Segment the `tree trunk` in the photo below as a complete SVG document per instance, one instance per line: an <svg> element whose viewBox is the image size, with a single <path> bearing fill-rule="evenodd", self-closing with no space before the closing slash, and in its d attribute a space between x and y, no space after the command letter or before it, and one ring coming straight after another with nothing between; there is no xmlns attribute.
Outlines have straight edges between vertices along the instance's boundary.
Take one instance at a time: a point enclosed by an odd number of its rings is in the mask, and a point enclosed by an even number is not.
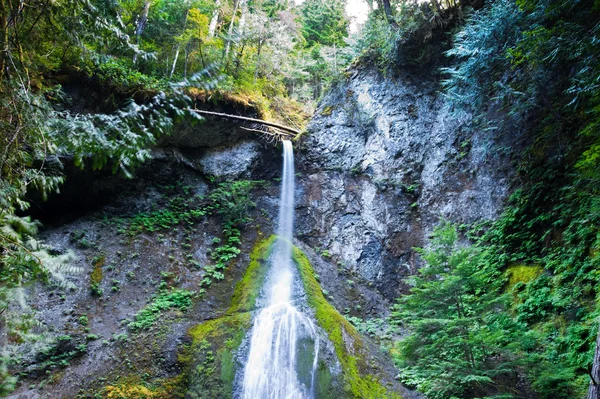
<svg viewBox="0 0 600 399"><path fill-rule="evenodd" d="M174 74L179 55L180 54L181 42L179 42L177 46L177 50L176 51L174 60L171 71L169 77L170 78L172 78L173 74ZM187 23L189 12L189 7L186 13L182 35L185 34L186 26L187 28ZM187 61L187 56L186 57L186 63ZM187 55L187 50L186 49L186 53Z"/></svg>
<svg viewBox="0 0 600 399"><path fill-rule="evenodd" d="M228 31L228 35L226 39L227 41L225 48L223 59L225 61L225 65L227 63L227 59L229 55L231 44L231 39L233 34L233 30L235 19L237 12L239 4L239 1L236 0L234 3L234 7L230 24Z"/></svg>
<svg viewBox="0 0 600 399"><path fill-rule="evenodd" d="M215 0L215 9L213 12L208 31L208 39L210 39L214 37L216 32L216 29L218 22L220 10L220 0Z"/></svg>
<svg viewBox="0 0 600 399"><path fill-rule="evenodd" d="M139 17L136 29L136 34L137 42L139 45L141 35L143 34L148 18L149 10L151 6L151 0L146 0L144 7ZM134 56L133 60L134 64L137 60L137 52Z"/></svg>
<svg viewBox="0 0 600 399"><path fill-rule="evenodd" d="M8 0L0 0L0 91L2 91L1 85L2 85L6 67L6 60L8 57L9 47L8 24L8 19L9 9L6 3Z"/></svg>
<svg viewBox="0 0 600 399"><path fill-rule="evenodd" d="M239 25L238 29L240 38L241 37L243 37L246 23L247 5L247 0L240 0L240 7L241 13Z"/></svg>
<svg viewBox="0 0 600 399"><path fill-rule="evenodd" d="M396 28L398 27L398 26L394 18L394 14L393 9L391 5L390 0L378 0L379 3L382 7L384 11L386 19L390 25L391 25Z"/></svg>
<svg viewBox="0 0 600 399"><path fill-rule="evenodd" d="M591 379L589 388L588 390L587 399L600 399L600 325L596 343L592 367L590 371L590 375Z"/></svg>
<svg viewBox="0 0 600 399"><path fill-rule="evenodd" d="M140 37L143 33L148 19L149 10L151 5L151 1L150 0L146 0L144 7L140 15L137 26L136 31L136 36Z"/></svg>
<svg viewBox="0 0 600 399"><path fill-rule="evenodd" d="M270 122L258 119L229 114L193 109L189 108L188 110L202 115L206 115L219 117L238 120L250 122L260 124L267 126L276 128L290 133L293 135L298 135L302 132L294 128L273 122Z"/></svg>
<svg viewBox="0 0 600 399"><path fill-rule="evenodd" d="M261 54L262 46L263 42L261 37L258 41L257 46L257 57L255 70L254 77L254 84L256 84L259 72L259 70L261 59Z"/></svg>
<svg viewBox="0 0 600 399"><path fill-rule="evenodd" d="M171 70L169 76L169 78L172 78L173 74L174 74L180 51L181 44L178 44L174 58L174 59Z"/></svg>
<svg viewBox="0 0 600 399"><path fill-rule="evenodd" d="M234 72L236 77L237 76L239 75L239 70L241 65L241 61L243 56L243 53L245 49L245 43L243 43L238 54L236 61L235 72Z"/></svg>
<svg viewBox="0 0 600 399"><path fill-rule="evenodd" d="M199 45L199 52L203 68L204 69L206 69L206 66L203 54L202 45L203 47L203 42L201 41Z"/></svg>
<svg viewBox="0 0 600 399"><path fill-rule="evenodd" d="M184 70L184 79L188 79L187 78L188 63L189 55L188 46L186 46L185 49Z"/></svg>
<svg viewBox="0 0 600 399"><path fill-rule="evenodd" d="M337 73L337 47L335 42L333 47L334 55L334 73Z"/></svg>
<svg viewBox="0 0 600 399"><path fill-rule="evenodd" d="M8 345L7 332L7 327L6 318L7 308L3 308L5 309L0 309L0 383L0 396L6 393L10 393L11 388L9 383L8 392L3 392L3 387L6 383L6 379L10 376L7 363L9 363L3 359L9 359L9 355L7 349Z"/></svg>
<svg viewBox="0 0 600 399"><path fill-rule="evenodd" d="M238 36L242 42L242 46L238 54L236 59L235 72L236 76L238 74L241 63L241 59L245 48L244 34L246 22L247 6L247 0L239 0L241 13L238 28Z"/></svg>

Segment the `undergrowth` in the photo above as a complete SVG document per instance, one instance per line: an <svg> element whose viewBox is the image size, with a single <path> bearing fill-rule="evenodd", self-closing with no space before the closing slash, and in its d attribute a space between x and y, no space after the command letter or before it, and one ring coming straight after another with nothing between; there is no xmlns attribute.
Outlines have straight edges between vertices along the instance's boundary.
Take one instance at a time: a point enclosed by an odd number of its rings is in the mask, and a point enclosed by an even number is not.
<svg viewBox="0 0 600 399"><path fill-rule="evenodd" d="M172 309L186 310L192 305L192 298L202 293L196 294L190 291L182 289L173 289L171 290L159 291L150 304L143 308L128 325L133 331L149 329L163 313L164 311Z"/></svg>

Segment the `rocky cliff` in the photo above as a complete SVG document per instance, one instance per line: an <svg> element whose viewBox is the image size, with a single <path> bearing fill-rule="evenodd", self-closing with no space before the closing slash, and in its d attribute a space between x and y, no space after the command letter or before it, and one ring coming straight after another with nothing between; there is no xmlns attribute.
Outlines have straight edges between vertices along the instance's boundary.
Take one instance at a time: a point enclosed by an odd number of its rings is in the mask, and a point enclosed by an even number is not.
<svg viewBox="0 0 600 399"><path fill-rule="evenodd" d="M503 148L519 138L515 131L503 136L491 131L470 131L467 126L471 116L452 108L438 90L440 83L435 77L405 73L394 78L386 78L369 68L352 71L346 81L336 85L322 101L302 143L302 154L299 160L303 173L299 197L298 235L303 241L328 253L340 267L354 271L373 283L391 300L404 289L402 280L420 266L412 247L426 245L428 235L442 217L461 224L493 219L499 214L510 191L510 182L514 174L509 153L503 152Z"/></svg>

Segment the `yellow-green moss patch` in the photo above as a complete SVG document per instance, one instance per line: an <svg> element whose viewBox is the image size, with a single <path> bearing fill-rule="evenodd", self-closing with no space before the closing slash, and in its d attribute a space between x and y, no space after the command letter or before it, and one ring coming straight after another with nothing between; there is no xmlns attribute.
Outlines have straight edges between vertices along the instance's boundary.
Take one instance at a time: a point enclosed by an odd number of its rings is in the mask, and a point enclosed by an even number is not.
<svg viewBox="0 0 600 399"><path fill-rule="evenodd" d="M516 285L519 283L523 283L526 284L532 281L541 275L543 271L542 267L538 265L528 265L516 264L508 267L506 274L508 278L508 290L512 289Z"/></svg>
<svg viewBox="0 0 600 399"><path fill-rule="evenodd" d="M107 386L105 389L105 399L152 399L157 398L157 394L146 387L142 385L127 385L121 384L117 386Z"/></svg>
<svg viewBox="0 0 600 399"><path fill-rule="evenodd" d="M249 311L255 307L255 303L266 275L267 269L264 264L272 252L272 248L277 236L272 236L257 243L250 254L250 262L243 277L237 284L232 298L230 307L226 314Z"/></svg>
<svg viewBox="0 0 600 399"><path fill-rule="evenodd" d="M324 116L330 116L335 108L332 106L325 106L321 112L321 115Z"/></svg>
<svg viewBox="0 0 600 399"><path fill-rule="evenodd" d="M159 379L150 384L143 381L140 376L129 376L124 378L117 384L107 385L101 393L103 399L168 399L183 398L184 393L179 388L181 377L177 377L166 379Z"/></svg>
<svg viewBox="0 0 600 399"><path fill-rule="evenodd" d="M99 284L101 283L103 279L103 275L102 266L104 266L106 259L105 255L102 255L95 258L94 257L93 263L93 267L92 271L90 275L90 283L91 285L95 284Z"/></svg>
<svg viewBox="0 0 600 399"><path fill-rule="evenodd" d="M315 272L309 260L299 248L293 247L293 257L298 267L308 299L309 305L315 309L317 322L326 332L335 349L336 354L341 364L343 372L344 388L349 397L366 399L373 398L382 399L386 398L395 399L401 399L400 395L389 391L381 384L377 378L369 373L369 367L366 361L368 354L365 349L360 335L356 330L326 299L319 284L314 276Z"/></svg>

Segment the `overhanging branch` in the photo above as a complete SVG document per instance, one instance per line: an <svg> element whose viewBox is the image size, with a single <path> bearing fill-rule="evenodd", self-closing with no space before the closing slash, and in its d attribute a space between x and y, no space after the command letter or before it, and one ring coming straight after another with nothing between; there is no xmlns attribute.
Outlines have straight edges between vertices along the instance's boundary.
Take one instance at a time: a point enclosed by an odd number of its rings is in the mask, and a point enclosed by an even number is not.
<svg viewBox="0 0 600 399"><path fill-rule="evenodd" d="M202 115L206 115L219 117L238 120L250 122L260 124L271 127L279 129L289 133L290 136L294 137L300 134L300 131L291 127L272 122L265 121L258 119L229 114L193 109L189 108L190 111L195 112Z"/></svg>

